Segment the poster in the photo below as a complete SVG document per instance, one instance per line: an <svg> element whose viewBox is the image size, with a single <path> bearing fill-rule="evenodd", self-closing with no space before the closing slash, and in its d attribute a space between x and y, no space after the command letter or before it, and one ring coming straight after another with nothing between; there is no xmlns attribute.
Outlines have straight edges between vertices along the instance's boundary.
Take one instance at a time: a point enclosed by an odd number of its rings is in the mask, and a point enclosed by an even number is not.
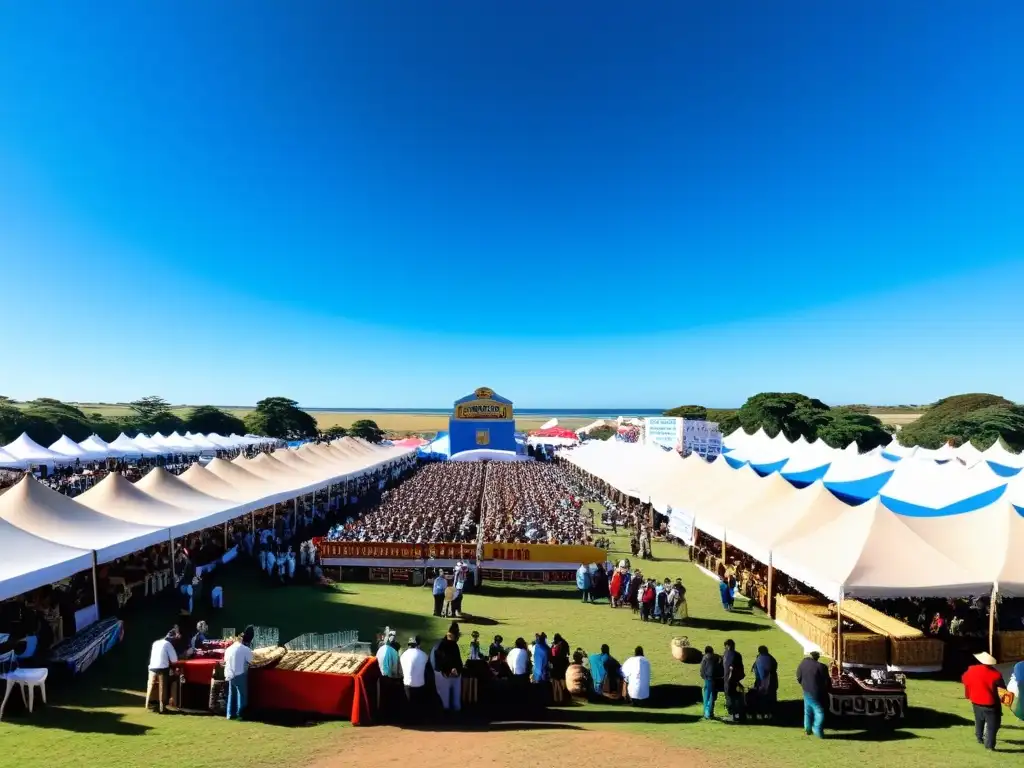
<svg viewBox="0 0 1024 768"><path fill-rule="evenodd" d="M717 423L706 421L685 419L682 425L682 434L683 452L687 455L694 453L706 458L714 458L722 453L722 436Z"/></svg>
<svg viewBox="0 0 1024 768"><path fill-rule="evenodd" d="M684 420L676 417L652 417L644 419L644 445L655 445L672 450L680 450L682 446L682 427Z"/></svg>

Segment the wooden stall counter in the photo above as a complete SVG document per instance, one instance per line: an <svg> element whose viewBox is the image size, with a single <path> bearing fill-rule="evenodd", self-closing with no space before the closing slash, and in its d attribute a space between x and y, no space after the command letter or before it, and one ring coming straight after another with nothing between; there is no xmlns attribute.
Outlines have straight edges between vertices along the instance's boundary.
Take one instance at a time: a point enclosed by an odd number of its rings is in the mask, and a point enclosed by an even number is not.
<svg viewBox="0 0 1024 768"><path fill-rule="evenodd" d="M778 595L776 599L776 620L782 622L819 647L825 656L832 659L837 658L836 636L838 623L834 607L825 601L812 596L796 595ZM842 635L844 664L864 666L886 666L888 661L888 644L885 636L862 630L844 631ZM847 619L844 602L843 618Z"/></svg>
<svg viewBox="0 0 1024 768"><path fill-rule="evenodd" d="M997 659L1001 662L1014 662L1024 660L1024 631L1003 631L995 633L994 642L994 652Z"/></svg>

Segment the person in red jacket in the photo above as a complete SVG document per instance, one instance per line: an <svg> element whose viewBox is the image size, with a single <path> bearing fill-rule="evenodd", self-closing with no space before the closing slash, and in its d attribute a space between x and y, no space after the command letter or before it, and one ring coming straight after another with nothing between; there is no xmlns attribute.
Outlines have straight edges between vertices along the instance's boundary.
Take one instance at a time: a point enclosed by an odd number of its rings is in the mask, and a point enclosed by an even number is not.
<svg viewBox="0 0 1024 768"><path fill-rule="evenodd" d="M979 663L968 668L962 678L965 690L965 696L972 704L974 713L976 738L979 744L983 744L987 750L995 750L996 735L1001 723L1001 704L998 691L1000 687L1005 688L1006 684L996 667L997 660L988 653L983 652L975 655Z"/></svg>

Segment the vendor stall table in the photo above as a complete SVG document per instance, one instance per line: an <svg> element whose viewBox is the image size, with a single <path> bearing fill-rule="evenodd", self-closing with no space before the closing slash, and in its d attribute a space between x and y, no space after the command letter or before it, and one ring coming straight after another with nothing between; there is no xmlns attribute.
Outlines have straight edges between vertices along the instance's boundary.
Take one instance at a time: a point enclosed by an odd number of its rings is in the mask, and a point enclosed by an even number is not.
<svg viewBox="0 0 1024 768"><path fill-rule="evenodd" d="M880 717L886 720L901 719L905 717L908 704L905 687L901 683L893 681L876 682L868 680L862 680L846 672L837 677L832 678L828 694L830 714L838 717L857 716Z"/></svg>
<svg viewBox="0 0 1024 768"><path fill-rule="evenodd" d="M49 660L49 666L62 667L73 674L83 673L95 660L115 647L124 637L124 623L116 618L108 618L95 624L58 644L52 649Z"/></svg>
<svg viewBox="0 0 1024 768"><path fill-rule="evenodd" d="M348 717L354 725L371 724L376 706L376 679L379 675L379 667L371 656L363 663L354 675L303 672L276 669L272 667L251 669L249 673L249 709L256 711L294 711L330 717ZM219 661L215 659L186 659L174 664L175 678L172 682L173 700L176 706L187 711L208 711L211 685Z"/></svg>

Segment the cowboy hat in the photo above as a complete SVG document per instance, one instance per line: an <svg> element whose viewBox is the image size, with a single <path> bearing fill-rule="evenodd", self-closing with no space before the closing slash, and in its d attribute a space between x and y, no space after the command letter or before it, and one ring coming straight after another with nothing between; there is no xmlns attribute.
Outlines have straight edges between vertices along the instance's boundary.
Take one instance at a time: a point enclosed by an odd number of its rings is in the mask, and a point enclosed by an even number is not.
<svg viewBox="0 0 1024 768"><path fill-rule="evenodd" d="M995 666L998 662L993 656L986 652L982 652L974 655L974 657L978 662L986 666Z"/></svg>

